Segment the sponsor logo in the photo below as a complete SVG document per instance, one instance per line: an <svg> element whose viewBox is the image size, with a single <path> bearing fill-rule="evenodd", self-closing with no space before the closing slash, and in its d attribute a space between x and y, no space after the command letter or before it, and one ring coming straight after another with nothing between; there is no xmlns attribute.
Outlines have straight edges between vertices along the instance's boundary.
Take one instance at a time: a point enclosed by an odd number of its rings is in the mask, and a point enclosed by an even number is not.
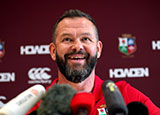
<svg viewBox="0 0 160 115"><path fill-rule="evenodd" d="M39 94L38 90L33 88L34 89L31 89L29 94L23 95L23 97L15 103L19 106L22 106L23 103L23 105L28 102L30 102L28 101L32 99L30 98L33 98Z"/></svg>
<svg viewBox="0 0 160 115"><path fill-rule="evenodd" d="M4 73L0 73L0 82L14 82L15 80L15 73L13 72L11 73L8 72Z"/></svg>
<svg viewBox="0 0 160 115"><path fill-rule="evenodd" d="M3 101L4 100L8 99L4 96L0 96L0 108L1 108L5 105Z"/></svg>
<svg viewBox="0 0 160 115"><path fill-rule="evenodd" d="M37 96L39 94L37 90L35 89L33 89L32 88L31 93Z"/></svg>
<svg viewBox="0 0 160 115"><path fill-rule="evenodd" d="M155 50L160 50L160 40L156 41L152 41L152 49Z"/></svg>
<svg viewBox="0 0 160 115"><path fill-rule="evenodd" d="M28 82L29 84L40 83L46 83L50 84L51 82L50 78L52 78L50 77L52 76L47 73L51 71L51 69L47 67L42 68L38 67L40 68L32 68L28 71L28 75L30 79Z"/></svg>
<svg viewBox="0 0 160 115"><path fill-rule="evenodd" d="M5 54L4 41L1 41L0 39L0 63Z"/></svg>
<svg viewBox="0 0 160 115"><path fill-rule="evenodd" d="M16 102L17 105L20 106L21 106L29 100L31 100L29 99L34 97L34 95L32 94L28 94L26 95Z"/></svg>
<svg viewBox="0 0 160 115"><path fill-rule="evenodd" d="M123 36L118 38L119 40L119 50L121 53L126 55L127 56L131 55L132 54L136 51L137 45L136 47L135 37L130 34L124 34L120 35Z"/></svg>
<svg viewBox="0 0 160 115"><path fill-rule="evenodd" d="M149 68L147 67L143 68L128 68L130 69L126 68L122 69L123 68L109 69L109 74L110 78L114 78L112 77L117 78L127 78L125 77L132 78L147 77L149 77Z"/></svg>
<svg viewBox="0 0 160 115"><path fill-rule="evenodd" d="M117 87L114 83L110 82L112 83L108 83L107 86L111 92L114 92Z"/></svg>
<svg viewBox="0 0 160 115"><path fill-rule="evenodd" d="M36 46L30 45L26 45L28 46L21 46L20 49L20 54L23 55L30 55L43 54L49 54L50 53L49 50L49 45L39 45L41 46L35 45Z"/></svg>

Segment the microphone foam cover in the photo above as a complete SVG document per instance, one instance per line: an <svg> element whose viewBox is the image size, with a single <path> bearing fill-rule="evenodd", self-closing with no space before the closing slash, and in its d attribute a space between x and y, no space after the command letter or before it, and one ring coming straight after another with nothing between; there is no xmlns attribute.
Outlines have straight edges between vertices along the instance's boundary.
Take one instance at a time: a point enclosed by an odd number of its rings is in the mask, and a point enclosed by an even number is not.
<svg viewBox="0 0 160 115"><path fill-rule="evenodd" d="M128 115L149 115L148 110L148 109L143 103L139 102L135 102L137 101L133 102L132 102L127 105L128 109Z"/></svg>
<svg viewBox="0 0 160 115"><path fill-rule="evenodd" d="M42 99L42 103L41 103L39 108L38 111L38 115L72 115L72 112L70 108L70 105L72 98L76 93L76 92L71 86L66 84L62 85L58 84L55 84L55 85L48 89L48 90L45 97L43 98Z"/></svg>

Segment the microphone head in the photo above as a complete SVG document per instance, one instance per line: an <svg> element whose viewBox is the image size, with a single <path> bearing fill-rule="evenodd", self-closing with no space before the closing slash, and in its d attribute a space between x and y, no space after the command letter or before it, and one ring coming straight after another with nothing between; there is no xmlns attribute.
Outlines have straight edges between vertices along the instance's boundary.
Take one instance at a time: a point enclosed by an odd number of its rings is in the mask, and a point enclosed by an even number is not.
<svg viewBox="0 0 160 115"><path fill-rule="evenodd" d="M105 81L102 85L102 89L106 104L108 109L109 115L114 115L118 114L127 115L128 111L123 99L123 98L118 88L113 81L109 80L107 81Z"/></svg>
<svg viewBox="0 0 160 115"><path fill-rule="evenodd" d="M79 110L80 109L85 109L89 115L89 113L90 113L95 104L95 100L94 96L90 93L85 92L81 92L76 94L75 94L72 99L71 104L71 108L74 115L77 115L77 113Z"/></svg>
<svg viewBox="0 0 160 115"><path fill-rule="evenodd" d="M0 109L0 115L18 115L16 114L23 115L25 114L44 96L45 92L45 88L41 85L37 85L39 84L35 85L24 91L17 96L11 100Z"/></svg>
<svg viewBox="0 0 160 115"><path fill-rule="evenodd" d="M143 103L139 102L132 102L127 105L128 109L128 115L149 115L148 109Z"/></svg>
<svg viewBox="0 0 160 115"><path fill-rule="evenodd" d="M55 85L48 89L48 91L46 93L45 97L42 98L42 104L41 102L40 106L37 111L38 111L38 115L71 115L72 113L71 108L70 110L70 105L72 98L76 93L76 91L69 85L65 84L63 85L55 84Z"/></svg>

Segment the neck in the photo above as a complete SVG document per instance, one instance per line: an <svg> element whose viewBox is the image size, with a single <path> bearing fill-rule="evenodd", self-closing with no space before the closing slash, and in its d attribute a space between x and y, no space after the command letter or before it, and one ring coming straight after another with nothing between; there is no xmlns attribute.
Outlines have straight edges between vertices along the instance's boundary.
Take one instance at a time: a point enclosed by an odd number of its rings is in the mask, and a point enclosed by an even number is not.
<svg viewBox="0 0 160 115"><path fill-rule="evenodd" d="M61 71L58 71L58 83L61 84L68 84L72 86L77 92L91 92L94 86L95 74L95 70L93 70L91 74L90 74L88 78L87 78L83 81L79 83L74 83L70 81L69 81L63 76L64 75L59 72Z"/></svg>

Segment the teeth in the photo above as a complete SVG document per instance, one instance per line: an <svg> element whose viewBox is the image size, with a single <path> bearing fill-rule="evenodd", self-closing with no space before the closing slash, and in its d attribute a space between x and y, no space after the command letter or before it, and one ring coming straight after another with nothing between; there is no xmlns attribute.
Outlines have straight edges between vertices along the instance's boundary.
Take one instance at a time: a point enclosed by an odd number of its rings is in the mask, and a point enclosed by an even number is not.
<svg viewBox="0 0 160 115"><path fill-rule="evenodd" d="M68 57L71 59L83 59L85 58L80 56L77 56L73 57Z"/></svg>
<svg viewBox="0 0 160 115"><path fill-rule="evenodd" d="M84 58L82 57L70 57L73 58Z"/></svg>

